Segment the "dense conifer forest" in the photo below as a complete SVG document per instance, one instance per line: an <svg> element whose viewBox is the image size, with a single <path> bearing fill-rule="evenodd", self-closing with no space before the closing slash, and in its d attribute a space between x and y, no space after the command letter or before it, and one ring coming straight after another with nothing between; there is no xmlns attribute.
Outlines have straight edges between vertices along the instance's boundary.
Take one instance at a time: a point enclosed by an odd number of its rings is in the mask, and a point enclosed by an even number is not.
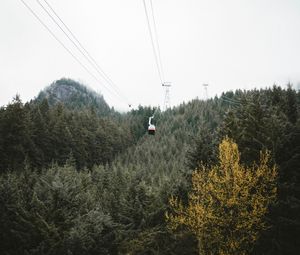
<svg viewBox="0 0 300 255"><path fill-rule="evenodd" d="M8 105L0 107L0 254L12 255L23 254L57 255L62 254L186 254L280 254L295 255L300 253L300 93L289 84L285 89L279 86L263 89L229 91L220 96L205 100L195 99L164 111L157 109L154 121L157 129L155 137L147 135L148 118L154 113L154 108L143 106L126 113L118 113L107 105L103 98L81 84L68 79L62 79L53 83L30 102L24 103L18 95ZM250 187L233 193L228 188L230 180L240 181L240 187ZM228 176L222 174L223 169L228 169ZM248 237L240 226L247 228ZM216 221L216 215L225 221ZM204 188L199 189L198 183L202 183ZM221 200L217 194L225 194ZM246 204L242 197L249 198Z"/></svg>

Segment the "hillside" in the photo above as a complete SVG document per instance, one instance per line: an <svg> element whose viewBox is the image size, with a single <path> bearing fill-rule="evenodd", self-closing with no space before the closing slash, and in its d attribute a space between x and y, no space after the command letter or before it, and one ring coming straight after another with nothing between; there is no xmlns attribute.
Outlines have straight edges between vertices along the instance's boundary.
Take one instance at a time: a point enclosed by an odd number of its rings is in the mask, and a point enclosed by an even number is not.
<svg viewBox="0 0 300 255"><path fill-rule="evenodd" d="M218 145L224 137L229 136L238 144L243 164L248 165L258 161L260 151L270 150L272 162L278 166L278 201L270 207L267 217L270 228L260 234L260 238L247 248L250 254L297 254L299 250L297 239L299 235L300 181L299 174L300 164L300 94L289 86L286 90L275 86L271 89L228 92L218 97L205 101L196 99L163 112L156 110L155 121L157 131L155 136L147 136L146 131L148 118L155 110L149 107L141 107L128 113L120 115L116 123L114 118L102 118L91 111L70 110L60 105L48 109L44 101L34 106L23 104L17 100L7 107L0 110L0 145L1 161L0 194L1 221L0 252L5 254L19 254L25 251L30 254L198 254L196 237L184 228L171 232L166 223L165 214L170 208L168 201L171 195L179 196L185 203L191 187L191 172L202 165L211 166L218 163ZM51 155L46 165L39 165L47 155ZM54 149L55 154L48 154ZM46 147L50 151L42 151Z"/></svg>
<svg viewBox="0 0 300 255"><path fill-rule="evenodd" d="M121 123L116 112L110 108L101 95L98 94L79 83L69 79L62 79L56 81L39 93L36 99L32 100L28 103L23 104L19 96L13 99L12 103L4 107L0 108L0 117L1 121L0 126L0 145L1 157L0 166L1 172L5 172L10 169L19 170L27 166L38 169L48 167L52 164L64 165L67 160L74 161L77 169L81 169L86 168L90 169L95 165L109 163L120 153L133 143L133 139L126 123Z"/></svg>
<svg viewBox="0 0 300 255"><path fill-rule="evenodd" d="M157 115L157 135L154 137L146 135L139 140L136 146L130 148L116 159L111 167L104 170L112 181L109 190L115 202L109 205L122 215L113 215L117 222L123 222L125 229L124 239L125 251L134 254L155 254L159 249L162 254L169 254L170 250L176 254L196 254L196 247L195 240L186 233L171 237L164 223L163 216L168 207L167 202L170 194L177 194L185 200L190 187L190 181L191 171L203 163L210 165L217 161L217 146L226 135L231 137L238 143L242 158L242 162L246 165L251 165L254 161L259 162L260 151L269 150L272 154L272 161L279 167L278 190L278 201L267 217L273 226L261 236L254 249L254 254L297 254L299 247L295 238L300 232L297 225L300 221L299 214L299 188L300 150L300 124L299 120L300 94L290 88L283 90L275 85L272 89L229 92L208 101L194 100Z"/></svg>
<svg viewBox="0 0 300 255"><path fill-rule="evenodd" d="M62 103L66 108L74 110L76 109L78 110L89 109L93 108L98 114L102 115L106 115L110 113L111 109L105 101L103 96L90 89L84 85L71 79L63 78L54 82L39 93L36 99L37 102L42 102L43 99L47 99L50 106L53 106Z"/></svg>

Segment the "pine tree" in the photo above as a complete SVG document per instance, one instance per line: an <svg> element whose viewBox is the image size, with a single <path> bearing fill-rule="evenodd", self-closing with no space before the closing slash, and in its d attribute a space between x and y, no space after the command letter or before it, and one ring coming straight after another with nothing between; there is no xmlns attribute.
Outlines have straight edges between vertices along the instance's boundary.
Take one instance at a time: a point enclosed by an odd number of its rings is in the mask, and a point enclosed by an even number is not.
<svg viewBox="0 0 300 255"><path fill-rule="evenodd" d="M2 139L2 146L1 144L3 154L1 155L0 166L1 171L12 170L20 170L24 166L24 162L26 155L25 147L27 139L26 134L27 130L25 124L26 114L24 110L24 106L18 94L12 101L6 108L2 115L1 131L0 131Z"/></svg>
<svg viewBox="0 0 300 255"><path fill-rule="evenodd" d="M291 84L288 84L288 87L286 93L286 104L285 111L288 118L291 123L295 124L297 120L298 115L297 100L297 96L296 91L292 89Z"/></svg>

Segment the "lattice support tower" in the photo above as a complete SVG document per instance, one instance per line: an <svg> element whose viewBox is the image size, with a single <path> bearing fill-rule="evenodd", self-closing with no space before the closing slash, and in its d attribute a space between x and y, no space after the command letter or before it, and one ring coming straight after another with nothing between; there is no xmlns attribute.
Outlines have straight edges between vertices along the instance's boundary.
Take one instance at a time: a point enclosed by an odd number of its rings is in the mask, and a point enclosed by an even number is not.
<svg viewBox="0 0 300 255"><path fill-rule="evenodd" d="M203 84L204 89L205 93L206 101L208 98L208 84Z"/></svg>
<svg viewBox="0 0 300 255"><path fill-rule="evenodd" d="M161 85L165 88L164 106L164 110L168 110L166 109L170 108L171 104L170 106L170 90L171 84L170 82L166 82Z"/></svg>

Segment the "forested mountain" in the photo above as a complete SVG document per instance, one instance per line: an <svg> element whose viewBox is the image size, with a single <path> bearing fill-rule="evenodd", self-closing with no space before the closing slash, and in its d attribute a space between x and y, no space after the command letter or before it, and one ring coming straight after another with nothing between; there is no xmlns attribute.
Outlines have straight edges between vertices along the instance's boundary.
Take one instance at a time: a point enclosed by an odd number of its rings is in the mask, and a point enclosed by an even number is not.
<svg viewBox="0 0 300 255"><path fill-rule="evenodd" d="M154 109L142 106L125 114L102 116L89 107L60 104L50 107L47 100L40 98L37 102L23 105L18 97L10 105L0 108L0 216L0 254L199 254L197 236L183 227L173 231L168 226L165 214L171 210L169 200L172 195L180 198L186 205L192 186L191 179L193 171L204 166L208 168L218 163L218 145L227 136L237 143L241 156L241 163L251 169L252 164L259 161L260 151L270 150L271 163L276 165L278 170L276 202L270 204L265 220L267 227L249 247L243 247L251 254L298 254L300 250L298 239L300 222L300 120L299 116L300 94L289 86L286 90L276 86L270 89L228 92L218 97L204 101L196 99L163 112L158 109L155 114L156 136L148 136L146 132L148 119L153 113ZM215 247L205 247L217 255ZM227 234L231 236L230 227Z"/></svg>
<svg viewBox="0 0 300 255"><path fill-rule="evenodd" d="M102 95L100 95L94 91L79 83L71 79L63 78L54 82L49 86L40 92L35 100L41 102L46 98L50 107L60 103L64 105L67 109L76 110L74 109L81 110L91 108L97 113L101 115L106 115L110 113L111 109L105 101Z"/></svg>

